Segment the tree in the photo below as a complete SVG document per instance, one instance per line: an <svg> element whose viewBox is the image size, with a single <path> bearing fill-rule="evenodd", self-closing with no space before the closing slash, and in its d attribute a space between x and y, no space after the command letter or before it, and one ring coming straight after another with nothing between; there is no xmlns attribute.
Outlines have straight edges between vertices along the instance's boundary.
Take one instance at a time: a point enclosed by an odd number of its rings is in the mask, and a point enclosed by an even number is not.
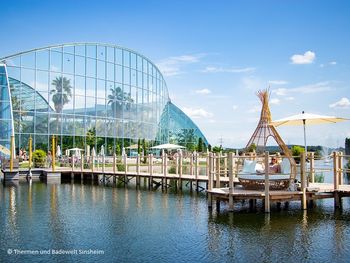
<svg viewBox="0 0 350 263"><path fill-rule="evenodd" d="M345 141L345 155L350 155L350 138L346 138Z"/></svg>
<svg viewBox="0 0 350 263"><path fill-rule="evenodd" d="M110 89L110 93L108 96L108 105L110 104L112 109L112 113L113 117L121 117L121 113L123 108L123 102L125 105L125 109L129 111L132 102L133 103L134 102L132 98L130 93L123 92L121 88L119 87L114 87Z"/></svg>
<svg viewBox="0 0 350 263"><path fill-rule="evenodd" d="M185 146L188 150L192 151L196 149L195 148L196 136L194 132L194 129L182 129L180 133L177 134L178 142L180 145Z"/></svg>
<svg viewBox="0 0 350 263"><path fill-rule="evenodd" d="M199 152L203 152L203 141L202 137L199 137L197 147L197 151Z"/></svg>
<svg viewBox="0 0 350 263"><path fill-rule="evenodd" d="M65 77L59 76L61 77L56 77L52 82L52 86L53 84L54 88L50 90L50 95L53 95L52 99L56 113L61 113L65 104L67 104L72 96L72 87L70 84L70 80Z"/></svg>

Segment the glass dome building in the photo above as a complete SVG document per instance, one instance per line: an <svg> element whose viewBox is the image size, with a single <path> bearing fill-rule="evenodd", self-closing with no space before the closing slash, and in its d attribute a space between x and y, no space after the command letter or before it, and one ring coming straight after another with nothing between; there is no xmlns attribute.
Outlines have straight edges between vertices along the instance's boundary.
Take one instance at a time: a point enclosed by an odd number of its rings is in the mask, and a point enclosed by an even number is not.
<svg viewBox="0 0 350 263"><path fill-rule="evenodd" d="M169 142L185 144L190 143L197 143L200 137L204 144L208 144L207 140L196 125L178 108L170 102L168 91L165 80L159 70L150 60L138 53L128 49L113 45L93 43L72 43L45 47L15 54L0 59L0 85L1 91L0 105L1 109L0 118L0 144L9 149L10 136L14 134L17 153L20 148L28 148L28 138L32 136L34 148L48 151L52 135L58 136L58 144L64 149L76 147L83 148L89 145L99 149L103 144L108 153L117 152L123 147L144 140L154 145ZM184 131L189 131L190 135L184 141Z"/></svg>

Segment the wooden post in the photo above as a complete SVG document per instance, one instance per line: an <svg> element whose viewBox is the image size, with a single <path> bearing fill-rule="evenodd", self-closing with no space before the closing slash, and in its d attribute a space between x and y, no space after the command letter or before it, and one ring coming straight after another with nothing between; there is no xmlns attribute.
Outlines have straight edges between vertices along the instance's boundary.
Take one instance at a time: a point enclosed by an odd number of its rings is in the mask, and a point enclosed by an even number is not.
<svg viewBox="0 0 350 263"><path fill-rule="evenodd" d="M30 135L29 142L29 169L31 169L32 165L32 138Z"/></svg>
<svg viewBox="0 0 350 263"><path fill-rule="evenodd" d="M269 153L267 150L265 153L265 213L270 213L270 204L269 187L269 168L268 170L269 164Z"/></svg>
<svg viewBox="0 0 350 263"><path fill-rule="evenodd" d="M341 152L339 152L338 170L339 176L339 185L342 185L343 183L343 153Z"/></svg>
<svg viewBox="0 0 350 263"><path fill-rule="evenodd" d="M212 172L213 160L213 155L210 151L209 156L209 166L208 187L208 191L211 191L213 186L213 176ZM212 208L212 196L210 192L208 194L208 207L211 208Z"/></svg>
<svg viewBox="0 0 350 263"><path fill-rule="evenodd" d="M183 159L182 152L180 152L179 157L179 186L178 186L181 191L182 189L182 182L183 166Z"/></svg>
<svg viewBox="0 0 350 263"><path fill-rule="evenodd" d="M167 171L168 173L167 169L168 163L168 157L167 153L165 153L164 158L164 172L163 170L164 174L164 177L168 176L167 175Z"/></svg>
<svg viewBox="0 0 350 263"><path fill-rule="evenodd" d="M195 162L195 177L196 191L200 190L199 189L198 184L198 178L199 166L198 168L199 164L199 154L197 153L194 154Z"/></svg>
<svg viewBox="0 0 350 263"><path fill-rule="evenodd" d="M229 152L227 157L228 159L229 160L225 159L228 161L228 166L229 184L229 210L233 211L234 206L233 201L234 184L233 179L233 156L232 152Z"/></svg>
<svg viewBox="0 0 350 263"><path fill-rule="evenodd" d="M149 154L149 174L150 172L149 182L148 186L150 190L152 188L153 180L153 154Z"/></svg>
<svg viewBox="0 0 350 263"><path fill-rule="evenodd" d="M153 176L153 154L150 154L149 156L149 160L150 170L149 169L150 176Z"/></svg>
<svg viewBox="0 0 350 263"><path fill-rule="evenodd" d="M309 157L310 163L310 176L309 181L310 179L311 183L315 183L315 175L314 160L314 152L310 152L309 154L310 158Z"/></svg>
<svg viewBox="0 0 350 263"><path fill-rule="evenodd" d="M94 160L95 162L94 157L96 156L92 155L91 158L91 170L93 174L94 170Z"/></svg>
<svg viewBox="0 0 350 263"><path fill-rule="evenodd" d="M179 157L178 159L178 153L177 153L174 155L175 157L174 161L175 165L175 175L179 176L178 175L179 171L178 161Z"/></svg>
<svg viewBox="0 0 350 263"><path fill-rule="evenodd" d="M83 182L83 176L84 162L84 155L81 151L81 182Z"/></svg>
<svg viewBox="0 0 350 263"><path fill-rule="evenodd" d="M210 152L209 155L209 166L208 183L208 190L211 191L213 187L213 164L214 162L213 157L213 153Z"/></svg>
<svg viewBox="0 0 350 263"><path fill-rule="evenodd" d="M140 154L137 154L136 161L136 185L140 185Z"/></svg>
<svg viewBox="0 0 350 263"><path fill-rule="evenodd" d="M13 170L14 153L14 137L15 136L11 135L10 148L10 172L14 171Z"/></svg>
<svg viewBox="0 0 350 263"><path fill-rule="evenodd" d="M208 179L209 177L209 170L210 166L209 161L210 163L209 153L206 157L206 175Z"/></svg>
<svg viewBox="0 0 350 263"><path fill-rule="evenodd" d="M220 188L220 165L221 155L222 154L218 153L216 155L216 188Z"/></svg>
<svg viewBox="0 0 350 263"><path fill-rule="evenodd" d="M55 136L52 136L52 171L55 172Z"/></svg>
<svg viewBox="0 0 350 263"><path fill-rule="evenodd" d="M75 165L75 155L72 155L72 173L74 171Z"/></svg>
<svg viewBox="0 0 350 263"><path fill-rule="evenodd" d="M190 155L190 175L193 175L193 156L194 156L192 152Z"/></svg>
<svg viewBox="0 0 350 263"><path fill-rule="evenodd" d="M307 181L305 162L305 152L303 152L301 153L300 162L300 168L301 180L302 198L302 208L303 210L307 209L306 191L307 185L306 179Z"/></svg>
<svg viewBox="0 0 350 263"><path fill-rule="evenodd" d="M117 173L116 172L116 155L114 152L113 157L113 174Z"/></svg>
<svg viewBox="0 0 350 263"><path fill-rule="evenodd" d="M124 174L124 181L126 184L127 176L127 169L128 171L127 162L127 155L125 154L123 155L124 169L125 169Z"/></svg>
<svg viewBox="0 0 350 263"><path fill-rule="evenodd" d="M225 154L224 157L224 177L227 177L228 175L228 154Z"/></svg>
<svg viewBox="0 0 350 263"><path fill-rule="evenodd" d="M83 172L84 166L84 155L85 154L81 153L81 172Z"/></svg>
<svg viewBox="0 0 350 263"><path fill-rule="evenodd" d="M339 192L338 193L339 187L339 177L338 173L339 163L338 154L337 152L333 152L333 164L334 182L334 204L336 208L338 208L340 207L340 203Z"/></svg>

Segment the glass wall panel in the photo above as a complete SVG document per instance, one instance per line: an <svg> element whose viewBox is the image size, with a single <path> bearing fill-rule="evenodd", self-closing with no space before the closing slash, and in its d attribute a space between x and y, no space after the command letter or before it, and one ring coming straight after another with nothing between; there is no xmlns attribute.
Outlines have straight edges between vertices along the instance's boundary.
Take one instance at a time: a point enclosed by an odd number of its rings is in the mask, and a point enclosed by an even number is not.
<svg viewBox="0 0 350 263"><path fill-rule="evenodd" d="M98 59L97 64L97 77L100 79L104 79L106 78L105 73L106 75L106 62L104 61L99 61Z"/></svg>
<svg viewBox="0 0 350 263"><path fill-rule="evenodd" d="M74 46L67 45L69 46L64 46L63 51L65 53L74 54Z"/></svg>
<svg viewBox="0 0 350 263"><path fill-rule="evenodd" d="M130 69L128 68L124 68L124 72L123 77L124 75L123 82L124 84L128 84L129 86L130 82Z"/></svg>
<svg viewBox="0 0 350 263"><path fill-rule="evenodd" d="M112 47L107 47L107 61L113 63L114 63L114 50L116 50Z"/></svg>
<svg viewBox="0 0 350 263"><path fill-rule="evenodd" d="M75 115L74 128L75 135L79 135L80 136L84 135L84 128L85 120L83 115Z"/></svg>
<svg viewBox="0 0 350 263"><path fill-rule="evenodd" d="M32 52L25 54L21 56L21 65L22 67L31 68L35 68L35 52Z"/></svg>
<svg viewBox="0 0 350 263"><path fill-rule="evenodd" d="M99 46L101 45L97 46L97 59L101 60L106 61L106 47L104 46Z"/></svg>
<svg viewBox="0 0 350 263"><path fill-rule="evenodd" d="M46 153L48 150L49 139L52 137L48 138L50 137L47 135L36 135L33 137L34 143L34 150L39 149L44 150Z"/></svg>
<svg viewBox="0 0 350 263"><path fill-rule="evenodd" d="M69 135L74 135L74 115L62 114L62 134Z"/></svg>
<svg viewBox="0 0 350 263"><path fill-rule="evenodd" d="M63 56L63 72L71 74L74 74L74 55L70 54L66 54L66 52Z"/></svg>
<svg viewBox="0 0 350 263"><path fill-rule="evenodd" d="M85 57L77 56L75 56L75 74L81 75L84 76L85 74Z"/></svg>
<svg viewBox="0 0 350 263"><path fill-rule="evenodd" d="M115 71L114 64L110 63L107 63L107 80L114 81L114 73Z"/></svg>
<svg viewBox="0 0 350 263"><path fill-rule="evenodd" d="M50 70L56 72L61 72L62 70L62 53L58 53L58 52L51 51L50 54L51 54L50 59Z"/></svg>
<svg viewBox="0 0 350 263"><path fill-rule="evenodd" d="M35 118L35 133L38 134L48 134L48 113L36 113Z"/></svg>
<svg viewBox="0 0 350 263"><path fill-rule="evenodd" d="M86 61L86 75L89 77L96 77L96 60L94 59L87 58Z"/></svg>
<svg viewBox="0 0 350 263"><path fill-rule="evenodd" d="M22 69L21 72L21 82L22 82L33 88L35 83L34 84L35 76L35 71L30 69Z"/></svg>
<svg viewBox="0 0 350 263"><path fill-rule="evenodd" d="M96 95L96 79L88 78L86 78L86 95L91 97L95 97ZM86 104L90 106L92 105Z"/></svg>
<svg viewBox="0 0 350 263"><path fill-rule="evenodd" d="M116 65L115 68L115 72L116 82L121 83L122 83L123 77L123 71L122 66Z"/></svg>
<svg viewBox="0 0 350 263"><path fill-rule="evenodd" d="M48 83L49 79L49 73L46 71L38 71L40 70L36 71L36 78L35 89L38 91L48 92L49 91L49 87Z"/></svg>
<svg viewBox="0 0 350 263"><path fill-rule="evenodd" d="M86 48L87 57L94 58L95 60L96 56L96 46L94 45L87 45Z"/></svg>
<svg viewBox="0 0 350 263"><path fill-rule="evenodd" d="M75 54L81 56L85 57L85 45L76 45L75 48Z"/></svg>
<svg viewBox="0 0 350 263"><path fill-rule="evenodd" d="M75 78L75 95L84 96L85 96L85 77L77 76Z"/></svg>
<svg viewBox="0 0 350 263"><path fill-rule="evenodd" d="M36 53L36 68L39 69L45 70L49 70L49 50L42 50L37 52Z"/></svg>
<svg viewBox="0 0 350 263"><path fill-rule="evenodd" d="M130 67L130 52L125 50L123 52L123 66L126 67Z"/></svg>
<svg viewBox="0 0 350 263"><path fill-rule="evenodd" d="M121 65L123 64L123 53L121 49L117 48L116 47L115 53L116 59L115 63Z"/></svg>

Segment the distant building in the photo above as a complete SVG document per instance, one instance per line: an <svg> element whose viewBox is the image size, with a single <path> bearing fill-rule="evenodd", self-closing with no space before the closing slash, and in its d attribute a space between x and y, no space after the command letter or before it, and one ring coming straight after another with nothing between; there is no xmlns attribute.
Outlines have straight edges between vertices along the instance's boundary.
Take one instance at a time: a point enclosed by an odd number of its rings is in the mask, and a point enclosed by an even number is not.
<svg viewBox="0 0 350 263"><path fill-rule="evenodd" d="M5 57L0 59L0 110L0 144L8 148L11 134L15 134L15 143L17 152L22 148L28 148L28 140L31 135L33 139L33 147L48 150L50 145L52 135L58 135L58 143L62 149L75 147L84 148L89 145L98 149L103 145L109 154L119 150L123 147L144 139L154 145L167 142L187 144L196 144L201 137L204 144L209 144L197 125L170 101L165 81L159 69L147 58L131 50L112 45L93 43L79 43L77 44L65 44L30 50Z"/></svg>

